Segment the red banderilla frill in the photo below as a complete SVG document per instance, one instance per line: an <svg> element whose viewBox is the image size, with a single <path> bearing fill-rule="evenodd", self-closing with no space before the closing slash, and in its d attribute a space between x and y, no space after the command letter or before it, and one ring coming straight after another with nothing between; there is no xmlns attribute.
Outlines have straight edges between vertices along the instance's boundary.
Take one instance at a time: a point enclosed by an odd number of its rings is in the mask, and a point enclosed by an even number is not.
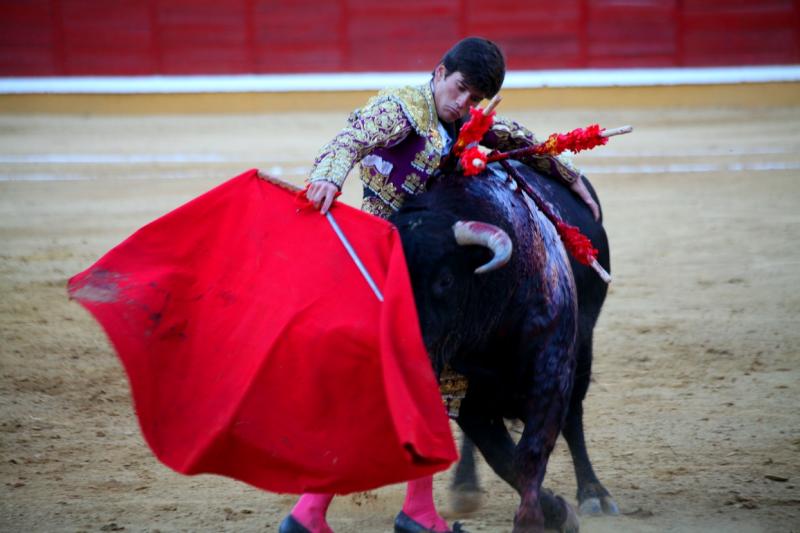
<svg viewBox="0 0 800 533"><path fill-rule="evenodd" d="M521 157L532 155L543 155L556 156L566 151L578 152L591 149L598 146L605 145L610 137L631 132L633 128L629 126L611 129L601 129L596 123L585 128L578 128L566 134L553 133L545 142L506 152L496 152L488 156L487 162L499 161L505 159L517 159Z"/></svg>
<svg viewBox="0 0 800 533"><path fill-rule="evenodd" d="M598 251L592 244L589 238L582 234L578 228L565 222L552 212L544 200L530 186L511 164L504 160L500 160L500 163L506 171L511 179L515 181L520 189L534 202L536 206L554 226L567 252L579 262L594 269L607 284L612 280L610 275L597 260Z"/></svg>
<svg viewBox="0 0 800 533"><path fill-rule="evenodd" d="M486 168L487 155L478 149L478 145L492 125L495 114L494 109L502 99L498 93L488 104L486 108L469 108L470 119L461 126L457 140L451 152L458 157L464 174L469 176L478 174Z"/></svg>
<svg viewBox="0 0 800 533"><path fill-rule="evenodd" d="M610 130L602 129L597 123L583 128L577 128L566 134L556 133L549 136L545 142L507 152L494 152L488 156L479 150L477 145L492 125L494 117L493 110L499 101L496 96L484 110L474 108L470 109L470 119L461 128L453 151L459 158L464 176L473 176L482 172L488 163L499 161L517 184L534 202L555 227L567 251L580 263L592 267L607 284L612 278L597 260L597 250L589 239L576 227L566 223L553 213L542 200L510 165L504 164L506 159L515 159L530 155L543 155L556 156L569 150L574 153L604 145L608 142L608 138L633 131L629 125Z"/></svg>
<svg viewBox="0 0 800 533"><path fill-rule="evenodd" d="M566 151L576 153L606 144L609 137L632 132L632 126L626 126L609 130L600 128L599 124L593 124L585 128L578 128L566 134L555 133L549 136L546 141L532 146L506 152L496 152L486 155L478 148L478 144L493 124L494 110L500 99L497 94L485 109L470 108L470 118L461 128L452 152L458 157L464 175L470 176L476 175L483 171L489 162L499 161L522 191L529 196L555 227L568 253L581 263L594 269L607 284L612 280L610 276L597 260L598 250L594 248L589 238L582 234L579 228L566 223L550 210L545 203L506 160L532 155L556 156Z"/></svg>

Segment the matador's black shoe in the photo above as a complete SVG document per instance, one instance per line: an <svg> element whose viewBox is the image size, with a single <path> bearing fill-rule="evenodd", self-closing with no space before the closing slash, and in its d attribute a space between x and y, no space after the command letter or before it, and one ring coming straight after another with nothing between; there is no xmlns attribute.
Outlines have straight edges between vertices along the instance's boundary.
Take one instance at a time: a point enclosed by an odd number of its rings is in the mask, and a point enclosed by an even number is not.
<svg viewBox="0 0 800 533"><path fill-rule="evenodd" d="M402 511L396 517L394 525L394 533L435 533L431 530L426 528L422 525L414 520ZM446 533L469 533L465 530L464 530L459 522L454 522L452 529ZM278 533L283 533L282 531Z"/></svg>
<svg viewBox="0 0 800 533"><path fill-rule="evenodd" d="M289 513L283 520L280 524L279 528L278 533L310 533L310 531L300 523Z"/></svg>

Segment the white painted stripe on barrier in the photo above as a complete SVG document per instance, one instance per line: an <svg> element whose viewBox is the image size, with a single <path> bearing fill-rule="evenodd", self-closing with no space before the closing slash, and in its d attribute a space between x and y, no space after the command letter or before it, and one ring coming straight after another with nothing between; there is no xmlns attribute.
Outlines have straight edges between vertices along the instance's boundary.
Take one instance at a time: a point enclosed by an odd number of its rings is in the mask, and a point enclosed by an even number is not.
<svg viewBox="0 0 800 533"><path fill-rule="evenodd" d="M537 71L509 72L503 86L509 88L568 87L609 87L726 84L800 81L800 65L787 65L785 66L753 66L702 68L651 68L629 69L593 69L558 71Z"/></svg>
<svg viewBox="0 0 800 533"><path fill-rule="evenodd" d="M675 174L721 172L752 172L800 170L800 162L792 161L790 162L768 162L716 164L686 164L652 165L592 166L584 166L580 169L588 176L607 174ZM199 172L155 173L151 175L125 176L108 176L100 177L77 174L33 173L0 174L0 182L51 181L145 180L154 179L176 180L195 179L207 179L211 177L208 171ZM309 172L309 167L288 167L274 166L267 169L267 173L277 177L282 176L304 176Z"/></svg>
<svg viewBox="0 0 800 533"><path fill-rule="evenodd" d="M93 76L0 78L0 94L134 94L274 92L377 90L382 88L424 83L430 76L430 72L365 72L361 73L234 75L222 76L201 75L191 76ZM507 73L503 88L512 89L537 88L663 86L779 82L800 81L800 65L687 68L585 69L567 70L511 71Z"/></svg>

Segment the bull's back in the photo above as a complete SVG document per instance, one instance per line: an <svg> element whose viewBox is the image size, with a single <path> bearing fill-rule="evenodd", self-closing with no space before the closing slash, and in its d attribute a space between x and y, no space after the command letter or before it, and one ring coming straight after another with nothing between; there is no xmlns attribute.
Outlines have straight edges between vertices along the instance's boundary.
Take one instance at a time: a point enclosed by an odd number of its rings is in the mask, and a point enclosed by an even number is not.
<svg viewBox="0 0 800 533"><path fill-rule="evenodd" d="M559 336L557 343L569 347L574 334L577 309L576 289L569 260L559 236L552 224L533 202L518 190L514 190L504 181L484 176L475 179L476 189L475 196L494 196L493 205L503 206L504 213L498 213L498 222L504 222L510 225L515 247L514 257L510 266L517 281L517 301L526 303L520 310L520 317L523 322L522 330L528 338L522 342L551 343L550 334Z"/></svg>
<svg viewBox="0 0 800 533"><path fill-rule="evenodd" d="M575 346L578 328L578 314L577 291L569 259L559 235L551 222L530 198L519 190L512 190L507 181L498 186L495 180L494 185L497 197L504 198L507 206L511 206L511 218L518 247L516 260L521 264L517 270L518 280L519 302L523 302L520 311L519 343L515 351L520 360L516 368L519 373L509 382L517 384L512 389L515 394L521 393L525 394L535 390L538 395L553 387L561 398L567 398L572 387L575 358Z"/></svg>
<svg viewBox="0 0 800 533"><path fill-rule="evenodd" d="M531 186L561 219L570 224L579 228L583 234L587 236L598 251L598 261L607 271L611 273L609 246L607 235L601 221L595 221L587 205L562 183L545 176L522 164L514 162L515 167ZM575 279L581 312L586 313L596 318L603 304L608 288L593 269L581 264L570 256L570 262ZM590 183L586 179L586 184L596 201L599 202Z"/></svg>

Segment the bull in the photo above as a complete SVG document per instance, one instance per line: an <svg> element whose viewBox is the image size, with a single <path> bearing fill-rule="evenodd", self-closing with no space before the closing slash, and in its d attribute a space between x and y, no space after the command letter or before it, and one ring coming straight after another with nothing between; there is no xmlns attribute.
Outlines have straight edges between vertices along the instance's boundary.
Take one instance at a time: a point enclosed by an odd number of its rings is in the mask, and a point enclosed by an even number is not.
<svg viewBox="0 0 800 533"><path fill-rule="evenodd" d="M586 268L572 265L553 226L505 172L492 165L481 176L467 177L457 174L440 176L425 193L411 199L390 219L399 230L410 273L423 337L437 375L448 369L467 377L469 385L455 421L478 448L494 471L520 494L521 501L514 518L514 532L541 531L544 527L577 532L579 523L572 509L562 498L542 488L547 462L559 433L563 431L572 449L579 480L579 494L596 481L583 444L581 402L588 386L591 358L591 334L606 292L605 284ZM557 207L567 221L580 226L600 250L599 262L608 270L608 244L601 225L592 223L591 214L560 186L542 178L526 165L511 163L521 176ZM525 427L516 445L508 432L503 419L519 419ZM597 481L600 497L609 496Z"/></svg>
<svg viewBox="0 0 800 533"><path fill-rule="evenodd" d="M599 480L590 461L586 447L583 423L583 402L589 387L593 357L593 331L607 294L607 286L592 269L570 257L570 261L576 285L578 305L578 332L576 350L576 374L568 412L562 433L568 445L573 462L577 485L576 497L582 515L619 514L619 509L609 492ZM601 221L595 221L590 215L584 204L565 188L554 184L552 180L535 173L523 171L525 177L543 199L558 210L563 220L580 228L583 234L587 235L599 250L598 260L608 271L609 267L609 249L607 237ZM474 444L467 438L462 441L460 460L456 468L450 491L453 510L464 515L479 508L481 495L474 460ZM587 186L597 202L597 196L587 180Z"/></svg>

